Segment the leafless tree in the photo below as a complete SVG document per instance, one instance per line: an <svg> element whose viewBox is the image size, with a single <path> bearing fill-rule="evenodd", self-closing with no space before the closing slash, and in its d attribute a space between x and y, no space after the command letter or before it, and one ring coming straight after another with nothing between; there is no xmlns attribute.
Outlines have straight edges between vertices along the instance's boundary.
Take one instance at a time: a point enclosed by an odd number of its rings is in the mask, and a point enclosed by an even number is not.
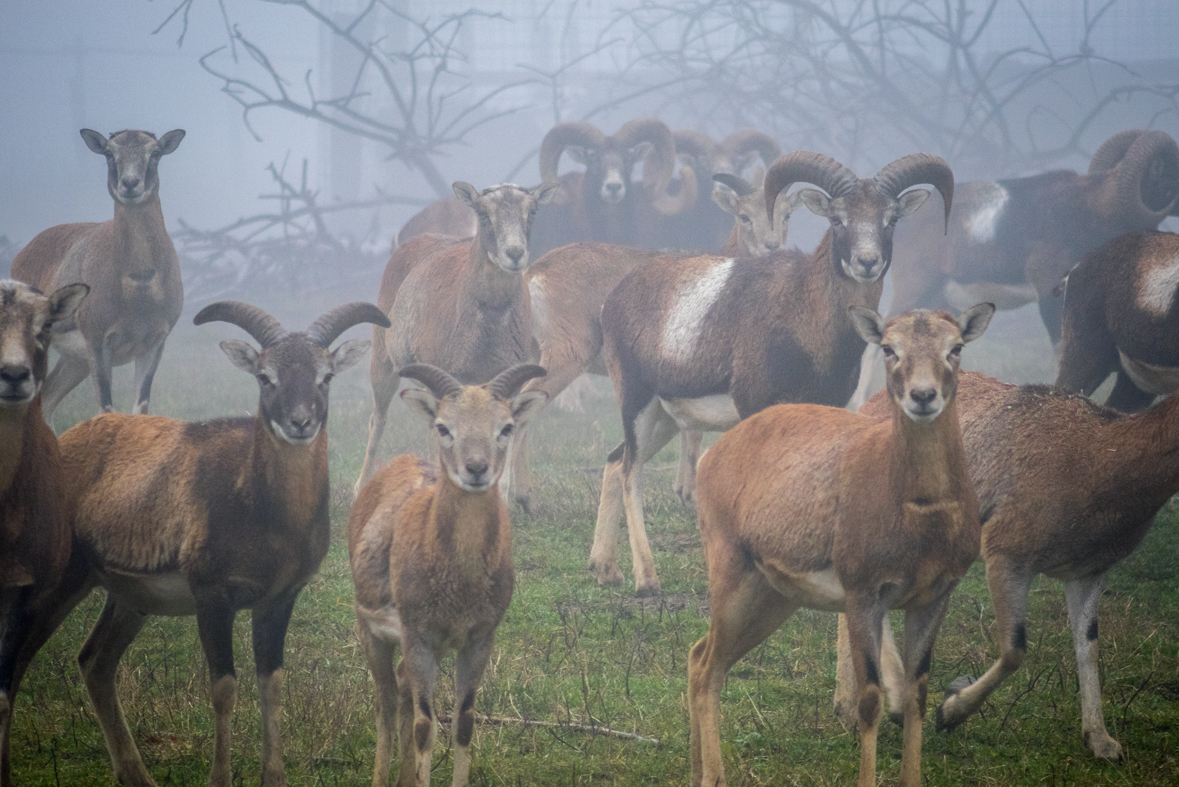
<svg viewBox="0 0 1179 787"><path fill-rule="evenodd" d="M1129 68L1102 57L1093 46L1094 33L1118 0L1084 2L1081 41L1071 52L1056 51L1042 31L1043 16L1061 11L1041 5L1038 13L1024 0L642 0L635 7L619 14L613 29L632 29L633 50L624 79L629 88L644 82L671 111L680 111L705 123L720 117L725 127L755 126L774 134L787 146L827 150L850 161L873 158L873 144L936 152L953 160L1010 161L1013 169L1042 166L1074 153L1086 155L1096 143L1085 134L1106 111L1131 99L1150 101L1158 121L1179 119L1179 84L1155 84ZM1034 44L997 49L997 24L1014 22L1031 30Z"/></svg>

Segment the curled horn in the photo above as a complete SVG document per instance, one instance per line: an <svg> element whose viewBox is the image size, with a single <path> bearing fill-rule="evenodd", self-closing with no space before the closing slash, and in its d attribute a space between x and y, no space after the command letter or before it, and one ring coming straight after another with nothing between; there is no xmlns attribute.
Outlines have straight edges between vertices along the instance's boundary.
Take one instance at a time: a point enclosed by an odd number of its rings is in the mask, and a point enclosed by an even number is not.
<svg viewBox="0 0 1179 787"><path fill-rule="evenodd" d="M584 146L588 148L599 149L605 144L606 139L602 132L590 123L581 121L559 123L547 133L542 142L539 155L539 163L542 182L556 182L558 178L558 165L560 157L566 148L572 145Z"/></svg>
<svg viewBox="0 0 1179 787"><path fill-rule="evenodd" d="M732 133L721 143L721 147L728 151L735 157L741 156L752 151L756 151L764 163L768 165L775 161L780 155L780 149L776 141L763 132L753 129L742 129Z"/></svg>
<svg viewBox="0 0 1179 787"><path fill-rule="evenodd" d="M428 364L418 363L409 365L398 370L398 376L414 379L424 384L438 400L461 393L463 385L447 372L437 367Z"/></svg>
<svg viewBox="0 0 1179 787"><path fill-rule="evenodd" d="M1169 135L1161 131L1150 131L1142 134L1131 144L1118 166L1116 198L1124 215L1136 222L1155 225L1171 212L1179 191L1179 147Z"/></svg>
<svg viewBox="0 0 1179 787"><path fill-rule="evenodd" d="M817 153L805 151L796 151L778 157L766 173L764 181L766 208L772 226L775 202L779 193L797 182L806 182L816 185L834 198L847 194L858 180L854 172L830 157Z"/></svg>
<svg viewBox="0 0 1179 787"><path fill-rule="evenodd" d="M906 156L889 163L878 172L874 179L878 187L891 197L896 198L905 190L917 184L926 183L933 185L941 194L944 204L944 231L948 231L948 218L950 214L954 189L954 178L952 170L945 160L933 154L919 153Z"/></svg>
<svg viewBox="0 0 1179 787"><path fill-rule="evenodd" d="M1093 155L1088 170L1089 175L1099 174L1111 169L1121 161L1132 144L1145 132L1141 130L1127 130L1118 133L1106 140Z"/></svg>
<svg viewBox="0 0 1179 787"><path fill-rule="evenodd" d="M535 378L545 376L547 372L543 367L533 364L516 364L500 373L485 386L489 392L498 397L508 399L515 395L520 388L528 381Z"/></svg>
<svg viewBox="0 0 1179 787"><path fill-rule="evenodd" d="M713 175L713 180L726 186L733 190L741 198L753 193L756 189L747 181L740 177L726 173L718 173Z"/></svg>
<svg viewBox="0 0 1179 787"><path fill-rule="evenodd" d="M714 152L720 145L703 133L690 130L678 130L673 133L676 153L690 156L696 159L699 166L700 159L711 160Z"/></svg>
<svg viewBox="0 0 1179 787"><path fill-rule="evenodd" d="M675 164L675 142L671 131L662 121L652 118L642 118L628 121L614 134L613 139L619 146L628 149L644 141L652 144L652 149L643 163L642 179L644 189L650 199L655 200L668 196L667 190L672 180Z"/></svg>
<svg viewBox="0 0 1179 787"><path fill-rule="evenodd" d="M276 319L258 307L239 301L219 301L204 307L194 318L193 323L198 326L213 321L222 321L236 325L251 335L264 349L271 346L288 333Z"/></svg>
<svg viewBox="0 0 1179 787"><path fill-rule="evenodd" d="M389 328L391 324L384 312L374 305L366 302L352 302L331 309L313 322L306 332L309 339L319 345L326 348L346 330L360 323L373 323L383 328Z"/></svg>

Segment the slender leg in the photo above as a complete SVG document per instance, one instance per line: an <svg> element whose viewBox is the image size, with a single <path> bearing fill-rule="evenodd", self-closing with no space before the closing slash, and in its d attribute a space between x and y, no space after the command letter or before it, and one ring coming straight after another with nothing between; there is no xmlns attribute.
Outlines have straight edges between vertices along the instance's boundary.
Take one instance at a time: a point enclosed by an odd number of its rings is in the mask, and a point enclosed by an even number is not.
<svg viewBox="0 0 1179 787"><path fill-rule="evenodd" d="M108 593L106 603L94 628L79 655L79 663L84 681L106 740L116 778L121 784L133 787L154 787L154 783L146 769L131 735L117 696L115 680L120 658L146 622L146 616L120 603Z"/></svg>
<svg viewBox="0 0 1179 787"><path fill-rule="evenodd" d="M620 444L609 456L604 470L589 567L600 586L622 583L623 576L617 562L617 547L619 524L623 515L622 474L622 455L624 447Z"/></svg>
<svg viewBox="0 0 1179 787"><path fill-rule="evenodd" d="M857 726L856 700L858 688L855 683L855 676L847 634L846 616L840 613L838 631L835 706L835 716L849 729ZM890 721L903 726L904 688L905 682L904 667L893 634L891 625L886 619L882 628L881 660L883 684L888 703Z"/></svg>
<svg viewBox="0 0 1179 787"><path fill-rule="evenodd" d="M680 431L673 419L665 412L657 399L653 399L639 414L633 424L635 439L635 450L632 455L628 448L623 456L622 479L623 504L625 512L632 555L636 592L639 596L658 595L661 590L645 528L644 513L643 466Z"/></svg>
<svg viewBox="0 0 1179 787"><path fill-rule="evenodd" d="M210 672L211 696L215 719L215 730L213 762L208 783L209 787L230 787L232 780L230 761L231 741L231 718L237 695L237 684L232 651L232 634L234 618L234 609L222 599L197 597L198 631Z"/></svg>
<svg viewBox="0 0 1179 787"><path fill-rule="evenodd" d="M399 745L399 770L398 787L417 787L415 764L416 755L415 728L415 706L409 678L409 667L404 656L394 672L398 683L398 709L397 714Z"/></svg>
<svg viewBox="0 0 1179 787"><path fill-rule="evenodd" d="M47 377L42 390L42 408L46 422L52 426L52 417L55 410L62 400L90 374L90 366L86 360L68 356L62 355L57 361L53 369Z"/></svg>
<svg viewBox="0 0 1179 787"><path fill-rule="evenodd" d="M881 629L888 611L873 597L857 597L849 593L846 604L848 639L857 690L858 725L861 741L861 758L858 783L859 787L876 787L876 746L881 707L880 664Z"/></svg>
<svg viewBox="0 0 1179 787"><path fill-rule="evenodd" d="M712 616L708 633L690 649L688 664L688 696L693 787L722 787L726 784L721 749L719 722L720 693L728 672L737 661L776 630L798 608L773 588L757 569L747 565L740 554L718 547L718 554L709 549L710 560L709 573L712 592Z"/></svg>
<svg viewBox="0 0 1179 787"><path fill-rule="evenodd" d="M1117 760L1122 757L1122 746L1108 734L1103 720L1101 690L1098 663L1098 607L1104 580L1103 574L1070 581L1065 583L1065 592L1078 667L1082 712L1082 723L1084 740L1096 757Z"/></svg>
<svg viewBox="0 0 1179 787"><path fill-rule="evenodd" d="M11 786L9 751L9 743L13 710L12 706L19 684L16 676L21 655L34 629L34 618L30 603L34 587L27 586L23 588L11 588L0 590L0 785L7 787Z"/></svg>
<svg viewBox="0 0 1179 787"><path fill-rule="evenodd" d="M696 476L696 468L703 436L703 432L689 431L683 431L681 434L679 463L674 488L675 493L685 503L692 504L695 498Z"/></svg>
<svg viewBox="0 0 1179 787"><path fill-rule="evenodd" d="M952 586L940 597L922 608L906 611L905 617L904 696L903 704L904 730L900 785L904 787L921 787L921 757L923 726L927 703L928 682L934 644L948 605ZM885 620L885 629L890 628Z"/></svg>
<svg viewBox="0 0 1179 787"><path fill-rule="evenodd" d="M1032 576L1030 572L1001 557L996 556L987 558L986 570L990 595L995 609L997 629L1001 652L1000 657L978 681L962 686L963 678L956 680L947 691L945 699L937 712L937 729L951 729L959 725L980 708L984 701L1005 679L1022 665L1027 650L1026 617L1026 603Z"/></svg>
<svg viewBox="0 0 1179 787"><path fill-rule="evenodd" d="M397 679L393 664L397 647L396 643L376 637L364 621L358 620L356 631L376 687L377 724L376 747L372 787L387 787L393 750L393 737L396 731L399 696Z"/></svg>
<svg viewBox="0 0 1179 787"><path fill-rule="evenodd" d="M403 656L404 677L411 695L410 702L412 708L406 709L404 693L401 708L403 715L401 722L402 740L402 787L408 787L411 783L419 787L428 787L433 749L437 726L432 704L441 652L441 643L426 642L415 632L403 627ZM413 782L407 782L406 771L411 762ZM407 730L407 715L406 710L412 711L412 726ZM411 740L412 751L407 759L406 749Z"/></svg>
<svg viewBox="0 0 1179 787"><path fill-rule="evenodd" d="M528 435L527 424L516 432L513 438L512 469L511 475L515 500L526 513L531 512L531 482L530 463L527 439Z"/></svg>
<svg viewBox="0 0 1179 787"><path fill-rule="evenodd" d="M284 675L283 660L285 639L293 607L298 595L298 589L280 598L266 608L254 611L252 619L252 635L262 717L262 784L266 787L285 787L286 783L280 732L281 710L281 688Z"/></svg>
<svg viewBox="0 0 1179 787"><path fill-rule="evenodd" d="M399 386L400 379L387 355L377 358L377 348L374 344L370 373L374 398L374 408L370 419L368 440L360 476L356 482L354 493L359 494L360 489L370 480L376 469L377 450L385 428L389 406Z"/></svg>
<svg viewBox="0 0 1179 787"><path fill-rule="evenodd" d="M882 353L878 345L868 344L865 349L861 358L860 371L856 389L846 408L852 411L856 411L881 387L878 382L874 380L874 371L883 366L880 362Z"/></svg>
<svg viewBox="0 0 1179 787"><path fill-rule="evenodd" d="M469 776L470 754L469 750L475 722L473 709L476 693L486 666L489 662L494 638L494 627L471 634L465 647L457 653L455 665L456 697L460 704L454 715L453 727L454 763L452 787L466 787Z"/></svg>
<svg viewBox="0 0 1179 787"><path fill-rule="evenodd" d="M152 384L162 356L166 339L166 334L154 349L149 350L146 354L135 359L135 380L136 402L132 411L133 414L148 414L148 409Z"/></svg>
<svg viewBox="0 0 1179 787"><path fill-rule="evenodd" d="M91 348L90 365L90 372L94 380L100 408L102 412L113 412L113 401L111 388L112 378L112 370L106 336L100 338Z"/></svg>

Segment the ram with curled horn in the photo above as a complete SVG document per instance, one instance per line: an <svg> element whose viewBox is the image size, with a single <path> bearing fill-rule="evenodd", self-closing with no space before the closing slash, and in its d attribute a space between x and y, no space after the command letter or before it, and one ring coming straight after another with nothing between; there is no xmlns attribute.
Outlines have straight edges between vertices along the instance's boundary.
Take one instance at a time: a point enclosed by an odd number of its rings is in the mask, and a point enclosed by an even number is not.
<svg viewBox="0 0 1179 787"><path fill-rule="evenodd" d="M844 406L855 389L864 342L847 316L850 306L878 309L884 275L892 261L892 235L899 220L917 211L931 192L910 187L929 182L941 193L947 215L955 192L951 168L937 156L917 153L891 162L873 178L861 179L841 163L819 153L795 152L781 156L765 174L765 213L771 217L782 192L799 182L816 185L790 196L830 221L830 227L812 254L790 249L758 258L710 256L657 259L627 275L607 299L601 314L605 362L621 406L625 442L610 454L604 478L590 567L601 584L622 580L615 555L619 520L625 510L639 594L660 590L643 524L642 467L678 430L723 431L772 404L790 402Z"/></svg>
<svg viewBox="0 0 1179 787"><path fill-rule="evenodd" d="M389 324L383 312L371 303L347 303L324 314L304 332L289 332L267 312L246 303L227 301L208 305L195 316L194 323L227 322L245 330L260 346L228 338L220 346L234 365L254 376L260 389L257 415L193 423L152 416L100 415L65 432L60 441L67 492L76 503L75 536L85 567L65 580L39 624L58 622L97 585L108 592L104 608L79 657L82 674L107 743L117 781L141 787L154 784L138 752L117 697L115 681L120 657L151 615L195 615L209 671L215 727L210 786L229 787L233 782L230 766L231 715L238 693L232 639L236 612L250 609L253 622L253 649L262 713L262 785L286 785L279 732L283 655L287 627L297 596L318 568L329 546L327 419L331 378L356 364L369 347L368 339L355 339L330 347L345 330L362 323Z"/></svg>
<svg viewBox="0 0 1179 787"><path fill-rule="evenodd" d="M946 232L930 215L919 217L898 233L897 244L906 263L894 274L894 294L890 312L895 315L919 306L957 309L980 300L995 302L1000 310L1036 303L1053 345L1059 345L1063 303L1061 281L1087 253L1123 234L1156 229L1167 216L1179 212L1179 145L1162 131L1127 130L1112 136L1096 151L1085 174L1064 170L990 182L980 181L960 184L957 208Z"/></svg>

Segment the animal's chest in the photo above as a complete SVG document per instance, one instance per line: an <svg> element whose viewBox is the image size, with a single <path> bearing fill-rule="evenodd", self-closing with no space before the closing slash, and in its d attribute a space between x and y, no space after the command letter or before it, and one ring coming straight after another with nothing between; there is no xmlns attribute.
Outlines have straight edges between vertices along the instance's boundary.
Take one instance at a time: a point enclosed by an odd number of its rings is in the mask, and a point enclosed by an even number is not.
<svg viewBox="0 0 1179 787"><path fill-rule="evenodd" d="M316 571L326 553L328 539L327 522L300 528L247 531L243 528L235 539L219 539L221 543L202 553L201 559L186 564L194 584L214 583L228 587L231 600L236 609L252 607L304 585Z"/></svg>
<svg viewBox="0 0 1179 787"><path fill-rule="evenodd" d="M687 399L659 399L660 406L673 418L680 430L697 431L726 431L737 424L740 418L732 397L726 394Z"/></svg>
<svg viewBox="0 0 1179 787"><path fill-rule="evenodd" d="M473 629L499 619L507 609L512 590L511 568L502 566L494 570L471 570L469 566L461 572L442 569L430 570L423 567L412 567L391 578L393 598L405 626L415 630L429 629L437 637L446 640L464 637Z"/></svg>

